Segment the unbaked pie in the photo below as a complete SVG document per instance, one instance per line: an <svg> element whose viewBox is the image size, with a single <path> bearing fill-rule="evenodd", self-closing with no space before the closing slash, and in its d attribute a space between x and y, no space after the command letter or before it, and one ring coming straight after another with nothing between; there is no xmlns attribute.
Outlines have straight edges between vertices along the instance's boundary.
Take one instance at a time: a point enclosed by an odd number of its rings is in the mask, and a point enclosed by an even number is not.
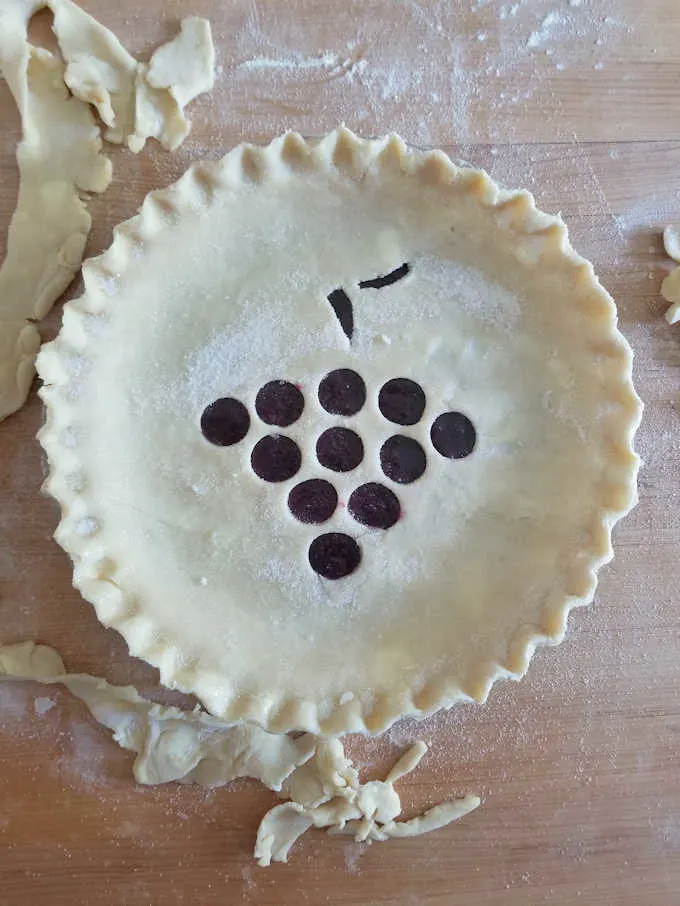
<svg viewBox="0 0 680 906"><path fill-rule="evenodd" d="M598 568L611 558L610 530L635 501L638 460L631 446L642 408L631 383L632 352L617 328L615 303L595 279L591 265L572 251L563 221L538 212L529 193L502 191L484 172L457 167L443 153L409 151L398 137L366 142L341 129L315 144L289 133L265 148L242 145L219 162L195 165L173 187L148 195L138 216L118 227L110 250L84 266L85 294L65 307L62 332L38 357L48 421L39 436L51 463L46 488L63 507L56 538L74 560L74 584L95 607L100 621L122 632L132 653L159 667L163 683L196 694L215 716L256 721L271 730L303 729L325 734L383 729L403 713L428 712L461 699L483 700L497 677L523 674L536 644L561 640L569 610L592 599Z"/></svg>

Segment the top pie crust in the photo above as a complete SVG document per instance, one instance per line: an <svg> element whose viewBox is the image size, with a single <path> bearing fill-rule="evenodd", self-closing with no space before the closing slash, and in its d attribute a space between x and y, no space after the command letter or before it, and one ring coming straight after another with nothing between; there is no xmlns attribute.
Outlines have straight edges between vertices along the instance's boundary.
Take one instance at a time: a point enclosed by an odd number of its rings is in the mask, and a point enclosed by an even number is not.
<svg viewBox="0 0 680 906"><path fill-rule="evenodd" d="M147 195L139 215L117 228L111 249L84 265L85 294L66 305L61 333L38 357L48 418L39 436L51 464L46 488L62 505L56 538L74 560L74 584L95 607L100 621L121 631L132 653L159 667L163 684L196 694L215 716L256 721L272 731L303 729L317 733L378 732L405 713L425 713L462 699L484 700L496 678L523 675L536 645L561 641L570 609L592 600L598 568L612 557L611 528L635 502L638 459L631 446L642 408L631 382L632 351L617 329L616 308L588 262L573 252L562 220L537 211L530 193L502 191L484 172L456 167L444 153L410 151L397 136L365 142L343 128L313 145L289 133L264 148L242 145L219 162L194 165L173 187ZM355 572L334 582L315 574L307 557L311 541L327 531L357 538L363 558ZM296 442L303 460L296 477L273 484L256 477L249 458L256 441L275 432ZM288 493L297 483L313 477L332 481L341 505L324 526L299 523L287 508ZM215 399L235 397L249 410L250 430L239 444L214 446L201 434L201 414ZM398 497L402 517L387 530L364 528L346 505L353 490L366 482L380 482ZM289 427L273 428L259 420L254 404L259 387L280 378L298 385L304 397L303 415ZM318 403L318 383L333 369L352 369L366 382L366 403L354 416L331 415ZM381 471L380 446L394 433L415 438L426 452L426 473L408 485L391 481ZM392 425L379 410L378 393L387 380L411 378L425 391L425 411L413 426ZM348 472L332 472L317 462L315 440L330 427L351 427L363 440L364 460ZM440 456L429 431L439 413L463 412L477 429L474 451L460 460ZM352 301L354 325L351 341L327 299L338 288ZM363 285L406 264L409 274L382 288Z"/></svg>

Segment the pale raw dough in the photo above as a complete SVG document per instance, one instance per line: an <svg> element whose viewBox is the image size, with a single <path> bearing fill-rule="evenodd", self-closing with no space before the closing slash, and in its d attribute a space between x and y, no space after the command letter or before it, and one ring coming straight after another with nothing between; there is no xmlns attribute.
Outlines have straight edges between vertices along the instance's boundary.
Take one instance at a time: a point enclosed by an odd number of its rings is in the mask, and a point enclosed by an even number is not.
<svg viewBox="0 0 680 906"><path fill-rule="evenodd" d="M0 420L19 408L26 399L34 373L33 362L41 341L37 327L27 319L41 319L72 279L79 268L91 220L80 195L84 192L102 192L111 179L111 164L101 153L102 141L89 108L70 97L63 80L64 64L56 56L27 43L27 24L38 3L0 3L0 68L15 99L22 121L22 139L16 153L20 177L17 207L9 227L6 257L0 269Z"/></svg>
<svg viewBox="0 0 680 906"><path fill-rule="evenodd" d="M198 94L213 87L214 56L208 22L191 17L183 22L180 35L156 51L150 63L156 73L153 86L147 82L147 67L129 55L112 33L69 0L3 0L0 4L0 71L9 85L22 119L22 138L16 153L20 178L18 204L9 228L6 257L0 269L0 420L20 408L27 396L34 372L33 362L41 339L33 320L40 320L77 274L91 223L84 199L86 193L103 192L111 181L111 163L103 154L100 132L89 106L94 105L107 128L107 141L126 142L133 151L140 151L149 136L157 137L166 148L174 150L190 130L182 108ZM46 5L54 12L54 29L64 60L27 42L28 23L35 12ZM176 66L174 82L168 70Z"/></svg>
<svg viewBox="0 0 680 906"><path fill-rule="evenodd" d="M200 94L211 90L213 86L215 57L209 21L191 16L182 21L179 35L155 51L148 64L138 62L125 49L114 35L86 13L68 0L51 0L55 15L54 29L67 65L65 81L75 96L96 107L107 128L104 136L108 142L125 143L135 153L141 151L149 137L155 138L168 150L175 150L189 133L190 125L184 114L184 107Z"/></svg>
<svg viewBox="0 0 680 906"><path fill-rule="evenodd" d="M20 407L27 397L35 372L34 362L40 346L40 335L34 324L24 321L0 321L0 413L10 414Z"/></svg>
<svg viewBox="0 0 680 906"><path fill-rule="evenodd" d="M90 109L71 97L63 80L64 68L61 60L44 50L26 45L21 61L20 83L25 90L18 92L22 122L22 138L17 155L21 175L17 208L10 224L7 255L0 271L0 310L2 320L41 319L70 282L79 267L91 220L80 194L105 191L111 179L111 163L101 152L102 143Z"/></svg>
<svg viewBox="0 0 680 906"><path fill-rule="evenodd" d="M203 19L190 17L181 22L181 32L175 39L155 51L148 66L140 65L137 72L135 114L135 134L128 139L128 144L132 151L139 151L147 137L155 137L165 147L172 151L179 146L189 132L190 126L183 113L184 107L198 95L211 90L214 80L214 51L211 39L209 23Z"/></svg>
<svg viewBox="0 0 680 906"><path fill-rule="evenodd" d="M661 289L662 296L671 304L664 316L670 325L680 321L680 267L673 270L664 280ZM665 230L663 235L665 249L669 257L680 264L680 224L668 226Z"/></svg>
<svg viewBox="0 0 680 906"><path fill-rule="evenodd" d="M59 683L84 702L97 722L111 730L118 745L137 754L133 768L136 781L146 785L171 782L196 783L210 788L224 785L239 777L255 778L290 801L274 807L263 817L258 830L254 856L263 867L274 861L286 861L292 844L311 826L324 827L334 833L350 833L359 841L384 841L393 837L413 836L441 828L478 807L481 800L474 795L439 805L418 817L397 823L402 805L393 784L415 769L428 748L420 741L404 754L384 780L361 784L356 771L345 755L340 741L305 734L296 738L269 733L252 724L229 725L198 709L191 712L159 705L141 697L133 687L117 687L93 676L68 674L58 653L50 647L28 641L0 647L0 678L6 680L34 679L42 683Z"/></svg>
<svg viewBox="0 0 680 906"><path fill-rule="evenodd" d="M96 607L100 620L124 634L132 652L159 667L163 684L193 692L218 717L253 720L273 731L296 729L331 735L352 731L379 732L404 713L425 713L462 699L484 700L495 678L524 675L536 644L562 640L570 608L592 600L598 568L612 557L610 530L635 501L638 458L631 447L642 409L631 382L632 351L617 329L615 304L569 244L563 221L538 212L528 193L502 191L482 172L456 168L444 154L409 151L397 137L367 142L342 129L313 145L290 133L265 148L238 147L220 163L195 165L173 188L148 195L138 216L117 229L111 250L84 267L85 296L66 305L61 335L38 357L48 421L40 436L51 466L46 488L63 506L56 538L74 559L74 583ZM301 448L303 467L291 480L273 484L257 479L249 462L254 443L273 430L257 418L253 404L259 387L276 378L296 382L307 400L301 418L283 431ZM343 532L358 540L364 554L360 569L336 582L322 579L311 569L306 551L320 532ZM250 432L240 444L221 448L207 443L199 428L203 408L225 395L241 399L250 412ZM386 531L364 529L346 507L351 491L364 482L383 482L397 494L404 517ZM319 381L333 368L354 368L366 382L368 399L358 414L345 420L326 413L317 400ZM297 482L319 476L333 481L342 505L322 527L300 523L288 511L288 493ZM404 375L422 384L428 401L419 423L400 429L378 411L378 391L386 380ZM417 440L427 452L427 470L417 482L400 485L384 478L379 461L380 444L397 431ZM335 424L358 430L366 450L362 463L350 472L329 472L315 458L316 437ZM435 453L429 431L436 416L452 409L469 415L478 431L474 454L455 461ZM341 286L354 303L354 333L350 342L326 297ZM382 289L364 283L406 263L408 274Z"/></svg>
<svg viewBox="0 0 680 906"><path fill-rule="evenodd" d="M150 125L143 125L138 121L136 130L139 135L153 136L171 150L177 147L188 133L190 126L183 113L184 107L199 95L209 91L213 88L215 59L209 24L206 20L190 16L181 23L181 32L174 40L158 48L152 56L148 66L144 70L144 82L156 97L172 99L172 108L160 120L156 114ZM149 105L147 100L144 109L148 111Z"/></svg>
<svg viewBox="0 0 680 906"><path fill-rule="evenodd" d="M56 1L51 7L54 13L54 30L66 63L65 81L74 96L96 108L100 118L107 128L103 136L107 141L119 144L124 142L134 133L135 79L138 63L125 49L114 34L73 3Z"/></svg>

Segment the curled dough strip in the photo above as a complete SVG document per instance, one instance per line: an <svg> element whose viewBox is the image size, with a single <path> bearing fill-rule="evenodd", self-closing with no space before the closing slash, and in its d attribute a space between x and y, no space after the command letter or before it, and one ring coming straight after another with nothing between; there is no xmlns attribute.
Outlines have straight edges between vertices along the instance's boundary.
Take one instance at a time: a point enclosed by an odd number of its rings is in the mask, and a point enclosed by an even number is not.
<svg viewBox="0 0 680 906"><path fill-rule="evenodd" d="M414 744L398 761L385 780L361 784L338 739L323 739L307 733L294 738L286 734L272 734L250 723L229 724L198 709L190 712L162 706L143 698L134 687L118 687L93 676L68 674L59 653L47 646L28 641L0 647L0 681L34 680L46 684L61 684L85 703L93 717L112 732L117 745L136 753L133 771L138 784L153 785L170 782L195 783L210 788L224 785L239 777L253 777L289 800L271 808L259 824L254 855L262 867L274 861L286 861L292 845L312 826L328 828L330 833L354 834L356 840L370 842L417 835L443 827L478 807L481 801L474 796L443 803L408 821L396 822L402 804L392 784L415 769L428 748L421 741Z"/></svg>
<svg viewBox="0 0 680 906"><path fill-rule="evenodd" d="M106 140L126 144L135 152L142 149L148 136L157 138L167 149L174 150L188 134L190 126L183 113L184 106L213 85L214 55L208 22L192 17L182 22L180 35L155 51L149 67L134 60L113 34L69 0L6 0L0 9L0 72L7 82L21 116L22 137L16 153L20 180L17 206L8 230L7 253L0 270L0 421L23 406L30 390L40 338L35 322L45 316L79 270L91 224L84 194L104 192L112 178L111 162L102 152L102 138L89 105L93 105L106 126ZM54 29L64 59L28 42L28 24L33 14L45 5L54 12Z"/></svg>

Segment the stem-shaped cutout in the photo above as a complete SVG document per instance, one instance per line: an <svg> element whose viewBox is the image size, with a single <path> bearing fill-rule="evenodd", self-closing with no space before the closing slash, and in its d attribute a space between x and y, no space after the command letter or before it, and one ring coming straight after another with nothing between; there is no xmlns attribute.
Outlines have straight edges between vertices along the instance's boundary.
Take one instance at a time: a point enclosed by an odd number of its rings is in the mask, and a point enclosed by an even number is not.
<svg viewBox="0 0 680 906"><path fill-rule="evenodd" d="M351 300L343 289L339 288L332 291L327 297L338 319L343 331L351 342L354 330L354 323L353 308Z"/></svg>
<svg viewBox="0 0 680 906"><path fill-rule="evenodd" d="M380 275L372 279L358 282L361 289L370 288L379 289L391 285L407 276L410 271L410 265L406 262L391 272L385 275Z"/></svg>

